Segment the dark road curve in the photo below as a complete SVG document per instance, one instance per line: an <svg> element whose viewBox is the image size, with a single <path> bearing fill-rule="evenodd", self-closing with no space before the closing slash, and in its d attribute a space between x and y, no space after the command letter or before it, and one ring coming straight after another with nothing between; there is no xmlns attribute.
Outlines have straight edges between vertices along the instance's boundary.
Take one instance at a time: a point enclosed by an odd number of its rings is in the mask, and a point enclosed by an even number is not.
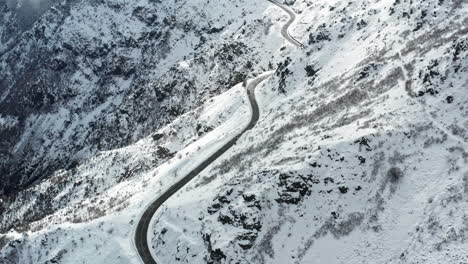
<svg viewBox="0 0 468 264"><path fill-rule="evenodd" d="M274 0L267 0L267 1L272 3L279 7L288 14L290 18L282 28L281 31L282 36L292 44L297 47L299 48L303 48L305 46L292 36L290 34L288 30L290 26L296 19L296 14L291 10L282 4Z"/></svg>
<svg viewBox="0 0 468 264"><path fill-rule="evenodd" d="M151 254L148 241L148 231L151 220L156 211L173 195L182 188L202 171L234 145L241 136L247 131L253 128L256 124L259 118L259 108L255 96L255 88L262 82L274 74L273 72L262 75L256 78L248 84L246 88L252 111L252 116L248 125L235 137L229 141L195 168L179 181L173 185L147 207L140 219L135 230L134 240L134 244L143 263L148 264L158 264ZM301 48L304 46L288 33L289 26L293 23L296 18L295 13L275 0L266 0L282 8L290 17L289 21L282 27L281 33L284 38L296 47Z"/></svg>
<svg viewBox="0 0 468 264"><path fill-rule="evenodd" d="M247 92L252 110L252 117L247 127L239 134L228 142L217 151L210 156L200 164L187 175L178 182L173 185L158 198L153 202L149 206L143 214L137 226L135 233L135 245L142 261L147 264L157 264L153 258L150 251L148 241L148 229L152 218L156 211L160 208L162 204L183 187L214 161L218 158L236 143L239 138L247 131L254 127L259 118L259 108L255 96L255 89L261 82L270 77L274 73L268 73L256 78L248 85Z"/></svg>

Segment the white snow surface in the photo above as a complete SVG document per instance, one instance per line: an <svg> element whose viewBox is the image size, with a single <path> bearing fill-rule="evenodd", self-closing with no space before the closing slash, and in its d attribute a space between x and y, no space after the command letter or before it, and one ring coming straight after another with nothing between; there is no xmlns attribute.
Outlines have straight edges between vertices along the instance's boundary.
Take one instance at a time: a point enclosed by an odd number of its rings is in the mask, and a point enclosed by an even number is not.
<svg viewBox="0 0 468 264"><path fill-rule="evenodd" d="M260 57L252 59L256 69L268 69L269 61L281 61L275 75L257 87L256 93L260 109L260 119L257 125L240 138L237 144L164 204L154 217L149 237L159 263L415 263L468 263L468 4L464 1L383 0L379 1L298 0L289 6L299 14L290 33L307 46L299 51L281 39L280 27L288 18L278 7L260 1L210 2L211 12L217 12L216 5L229 5L233 24L241 26L243 22L235 19L244 9L251 10L262 20L272 20L264 34L256 35L266 44L252 47ZM140 263L133 245L134 228L145 207L161 193L245 127L251 114L244 86L240 83L220 95L205 101L203 105L181 116L160 130L124 148L101 152L80 165L73 171L57 171L52 178L42 182L31 191L45 196L51 185L61 184L65 187L55 197L63 206L48 216L2 235L0 257L7 263L50 263L54 259L60 263ZM161 67L174 65L191 72L192 62L180 43ZM18 204L16 214L20 216L30 210L27 204ZM205 1L189 1L194 10L205 7ZM17 121L1 116L0 125L6 126ZM249 38L238 30L233 38ZM121 21L123 27L140 27ZM197 125L208 129L199 135ZM198 15L188 7L186 15ZM222 34L231 38L231 31Z"/></svg>

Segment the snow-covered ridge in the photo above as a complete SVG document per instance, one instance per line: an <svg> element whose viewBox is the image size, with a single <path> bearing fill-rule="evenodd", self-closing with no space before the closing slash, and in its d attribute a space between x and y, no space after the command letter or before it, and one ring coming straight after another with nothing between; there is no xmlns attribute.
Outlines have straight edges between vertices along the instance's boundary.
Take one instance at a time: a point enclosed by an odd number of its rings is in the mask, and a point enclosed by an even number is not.
<svg viewBox="0 0 468 264"><path fill-rule="evenodd" d="M155 80L147 81L165 89L157 89L153 96L150 87L141 90L123 86L135 92L126 99L129 125L133 122L136 113L156 98L157 92L168 91L167 100L181 101L179 88L170 89L173 80L180 81L173 87L193 87L217 88L228 79L235 80L267 70L258 68L271 62L273 68L280 67L275 76L258 88L257 95L262 116L257 125L234 148L169 201L155 219L159 224L153 229L155 253L163 263L466 263L468 190L467 167L467 69L468 65L467 4L463 1L343 1L296 1L289 6L299 14L290 34L307 46L297 54L282 46L281 25L289 19L280 9L260 1L250 2L236 1L208 3L224 9L231 20L205 28L219 33L202 33L208 40L197 42L197 51L185 58L168 55L168 65L174 62L174 68L163 74L163 70L154 70ZM198 131L204 131L203 125L198 129L196 107L190 107L185 120L182 114L153 126L146 121L121 130L146 131L118 147L91 151L77 166L56 171L31 190L29 198L22 192L15 201L2 199L2 222L17 228L2 237L0 256L9 263L43 263L52 261L64 263L137 263L138 259L131 245L131 233L146 200L173 182L175 176L158 174L172 157L162 158L156 153L167 154L160 146L174 151L171 163L177 160L189 142L199 142ZM188 14L206 7L202 1L177 1ZM199 88L192 98L202 95L197 105L209 105L212 92ZM180 139L172 141L157 135L168 124ZM117 1L107 1L109 9L120 14L126 7ZM214 128L229 123L230 117L222 120L207 118ZM216 10L211 6L202 23L212 21ZM215 101L208 109L218 109L230 100ZM106 79L106 83L125 82L123 74L119 79ZM83 66L94 65L87 56ZM9 61L1 56L3 70ZM167 147L166 142L176 142L177 147ZM48 213L45 218L33 209ZM91 82L84 82L83 87L93 87ZM119 112L108 110L104 116ZM94 104L82 104L92 110ZM183 21L184 16L177 16L176 21ZM177 129L187 123L187 129Z"/></svg>

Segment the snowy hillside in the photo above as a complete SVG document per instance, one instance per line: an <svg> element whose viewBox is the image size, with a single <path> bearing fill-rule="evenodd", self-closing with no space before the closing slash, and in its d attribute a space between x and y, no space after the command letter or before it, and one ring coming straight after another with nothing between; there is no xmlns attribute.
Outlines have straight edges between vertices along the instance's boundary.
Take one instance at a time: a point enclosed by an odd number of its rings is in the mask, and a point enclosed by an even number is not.
<svg viewBox="0 0 468 264"><path fill-rule="evenodd" d="M305 46L297 49L281 36L281 27L289 18L283 10L268 1L126 1L112 0L100 1L58 1L17 37L5 37L6 27L18 13L11 5L0 14L3 53L0 57L0 190L0 263L140 263L133 241L136 223L149 203L247 126L251 113L245 89L254 77L273 69L275 74L255 88L260 111L259 122L228 151L165 203L153 218L149 234L153 255L162 263L468 263L468 56L468 2L461 0L383 0L379 1L301 0L283 2L297 14L289 33Z"/></svg>
<svg viewBox="0 0 468 264"><path fill-rule="evenodd" d="M267 3L242 8L239 1L232 1L228 4L199 1L107 1L99 2L82 0L78 1L63 1L55 5L38 20L31 29L22 34L15 43L0 59L0 117L15 120L14 126L1 129L2 157L0 167L4 184L0 190L7 194L17 192L60 169L74 169L83 159L91 157L101 151L115 149L133 143L169 123L179 116L197 107L203 102L249 77L264 71L270 60L274 64L281 53L272 57L264 55L269 49L263 49L281 40L273 37L265 38L264 33L272 22L267 19L263 21L259 19L262 14L258 7L266 7ZM2 14L7 21L14 14L10 11Z"/></svg>

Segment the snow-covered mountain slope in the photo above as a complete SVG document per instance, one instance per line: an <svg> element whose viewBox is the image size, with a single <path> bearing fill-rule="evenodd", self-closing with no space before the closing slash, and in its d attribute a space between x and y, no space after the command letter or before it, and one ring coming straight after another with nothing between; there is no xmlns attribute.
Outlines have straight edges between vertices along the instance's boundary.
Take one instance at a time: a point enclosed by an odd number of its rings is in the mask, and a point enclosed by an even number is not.
<svg viewBox="0 0 468 264"><path fill-rule="evenodd" d="M189 187L169 202L156 221L154 241L156 255L164 257L161 263L281 263L462 263L468 262L467 173L466 168L468 144L466 103L468 99L467 49L468 15L466 2L407 1L360 1L353 3L338 1L321 1L308 5L296 1L295 7L301 14L294 34L309 44L306 51L286 60L276 78L267 83L258 96L263 109L263 116L246 141Z"/></svg>
<svg viewBox="0 0 468 264"><path fill-rule="evenodd" d="M52 86L50 78L39 83L62 95L64 86L76 91L76 97L56 96L59 107L26 107L19 99L41 89L23 84L12 87L11 80L33 70L13 66L15 49L49 47L51 43L40 43L28 37L29 31L11 52L2 55L1 71L1 133L12 133L8 141L2 136L2 161L16 168L22 162L33 167L35 156L39 164L56 164L40 174L43 180L25 190L3 199L1 219L2 231L0 258L6 263L139 263L132 243L134 226L147 204L241 129L249 118L247 101L241 81L273 68L278 69L275 75L256 89L261 112L257 125L243 136L233 148L167 202L155 217L151 237L155 254L161 263L468 263L468 235L468 108L468 3L462 0L300 1L287 2L298 15L290 33L307 47L297 50L281 38L280 27L288 18L282 10L266 1L247 2L155 1L128 3L113 1L96 4L62 2L56 10L70 9L58 35L46 30L59 43L71 42L81 53L70 59L77 70L59 74L61 82L87 72L91 77L75 88L72 84ZM105 65L114 57L127 56L136 69L130 77L94 74L83 48L101 41L115 42L150 29L131 14L137 6L153 7L160 20L172 13L176 26L165 29L171 36L170 52L151 39L134 37L137 47L111 47ZM196 28L214 29L212 34L203 31L204 41L196 37L201 31L183 33L181 25L192 19ZM69 130L54 123L64 110L73 112ZM59 17L60 12L50 10L42 19ZM163 105L181 107L171 116ZM90 99L101 93L105 98L100 104ZM80 161L72 167L66 165L71 156ZM166 93L164 100L157 102L158 90ZM132 53L145 45L151 50L140 53ZM48 140L38 141L50 131L54 131ZM32 177L26 169L18 175ZM21 155L13 151L23 145ZM124 118L118 114L122 109L127 111ZM160 24L151 28L163 31ZM49 76L36 73L31 77Z"/></svg>
<svg viewBox="0 0 468 264"><path fill-rule="evenodd" d="M243 1L231 1L227 3L196 1L108 1L99 2L80 0L59 2L42 15L31 28L20 35L14 45L9 45L8 51L0 57L0 108L1 118L15 120L15 125L1 128L2 157L0 167L3 183L0 189L8 195L28 187L36 181L46 177L60 169L73 169L84 159L91 157L100 151L115 149L133 143L169 123L182 114L193 109L209 98L226 90L247 78L264 71L270 60L274 64L280 54L271 57L265 55L271 45L280 41L276 36L264 37L265 31L273 24L269 19L261 20L262 10L266 8L267 3L243 6ZM3 13L3 20L8 20L13 11Z"/></svg>

